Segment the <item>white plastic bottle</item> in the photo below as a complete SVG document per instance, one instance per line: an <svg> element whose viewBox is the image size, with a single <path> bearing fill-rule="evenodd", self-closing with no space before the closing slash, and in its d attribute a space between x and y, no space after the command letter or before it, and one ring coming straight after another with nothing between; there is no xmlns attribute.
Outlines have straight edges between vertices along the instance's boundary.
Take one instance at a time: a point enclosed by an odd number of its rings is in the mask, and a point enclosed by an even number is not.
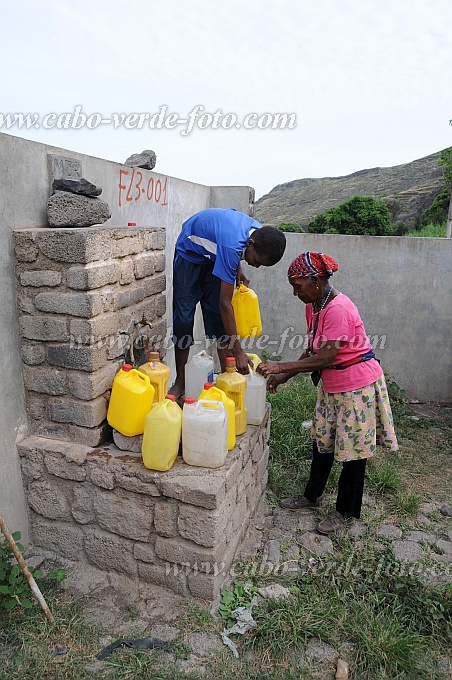
<svg viewBox="0 0 452 680"><path fill-rule="evenodd" d="M212 358L203 350L192 357L187 363L185 367L185 393L186 397L191 397L198 398L206 382L213 382L214 374L214 363Z"/></svg>
<svg viewBox="0 0 452 680"><path fill-rule="evenodd" d="M206 400L195 401L193 397L187 397L184 404L182 418L182 453L184 461L189 465L213 468L221 467L226 460L228 448L228 424L226 410L222 402Z"/></svg>
<svg viewBox="0 0 452 680"><path fill-rule="evenodd" d="M257 374L250 368L249 374L246 376L247 380L247 385L245 393L245 404L247 412L247 424L258 425L262 422L265 415L266 403L266 379L262 376Z"/></svg>

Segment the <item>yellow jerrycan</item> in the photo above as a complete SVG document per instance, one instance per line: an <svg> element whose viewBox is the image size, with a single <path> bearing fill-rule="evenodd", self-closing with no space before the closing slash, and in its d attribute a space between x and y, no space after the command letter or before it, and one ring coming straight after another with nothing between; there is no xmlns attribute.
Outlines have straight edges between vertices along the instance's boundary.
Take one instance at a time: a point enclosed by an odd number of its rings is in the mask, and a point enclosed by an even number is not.
<svg viewBox="0 0 452 680"><path fill-rule="evenodd" d="M255 371L257 367L261 362L261 360L259 356L253 353L247 353L247 356L252 359L253 363L253 370Z"/></svg>
<svg viewBox="0 0 452 680"><path fill-rule="evenodd" d="M233 308L238 335L242 338L258 337L262 331L262 326L258 298L256 294L252 289L248 288L243 284L234 290L231 302Z"/></svg>
<svg viewBox="0 0 452 680"><path fill-rule="evenodd" d="M138 370L148 376L155 390L154 397L154 403L162 402L167 394L168 388L168 383L170 375L170 370L168 366L160 362L160 357L158 352L150 352L149 357L149 361L139 367Z"/></svg>
<svg viewBox="0 0 452 680"><path fill-rule="evenodd" d="M124 364L114 379L111 394L107 415L107 421L112 427L125 436L134 436L143 434L146 416L152 408L154 396L154 389L147 376L135 369L129 364Z"/></svg>
<svg viewBox="0 0 452 680"><path fill-rule="evenodd" d="M226 360L226 371L217 377L216 382L216 386L225 393L228 398L234 401L235 407L235 419L236 435L242 434L246 431L247 421L247 416L245 404L245 392L247 384L246 377L238 373L236 369L236 363L234 357L228 357Z"/></svg>
<svg viewBox="0 0 452 680"><path fill-rule="evenodd" d="M182 417L182 409L176 404L174 395L167 395L163 401L156 403L146 417L142 447L142 457L145 468L161 471L167 471L172 467L177 457L181 439Z"/></svg>
<svg viewBox="0 0 452 680"><path fill-rule="evenodd" d="M197 399L200 400L221 401L224 405L227 413L228 421L228 450L232 450L234 447L236 442L235 419L235 404L233 400L227 397L225 393L211 382L204 383L204 388Z"/></svg>

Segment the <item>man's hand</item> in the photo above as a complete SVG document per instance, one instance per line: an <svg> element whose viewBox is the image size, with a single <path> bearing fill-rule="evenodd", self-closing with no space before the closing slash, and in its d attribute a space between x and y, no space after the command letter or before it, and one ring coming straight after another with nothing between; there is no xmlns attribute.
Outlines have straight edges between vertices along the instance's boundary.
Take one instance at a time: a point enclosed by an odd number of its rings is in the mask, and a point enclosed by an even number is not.
<svg viewBox="0 0 452 680"><path fill-rule="evenodd" d="M267 389L271 394L275 394L279 385L284 384L290 378L290 374L281 373L277 375L270 375L267 382Z"/></svg>
<svg viewBox="0 0 452 680"><path fill-rule="evenodd" d="M249 285L250 281L246 276L243 271L241 265L239 265L237 272L236 279L236 283L237 287L243 283L247 288Z"/></svg>
<svg viewBox="0 0 452 680"><path fill-rule="evenodd" d="M245 375L249 374L249 368L253 366L253 362L242 349L234 351L233 352L236 363L236 367L238 372Z"/></svg>

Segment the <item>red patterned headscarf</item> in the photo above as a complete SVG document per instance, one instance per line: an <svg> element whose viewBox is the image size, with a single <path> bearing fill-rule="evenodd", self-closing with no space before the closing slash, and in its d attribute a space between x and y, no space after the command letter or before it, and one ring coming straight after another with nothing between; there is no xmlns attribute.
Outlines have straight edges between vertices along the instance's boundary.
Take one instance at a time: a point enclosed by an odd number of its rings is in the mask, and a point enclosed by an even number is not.
<svg viewBox="0 0 452 680"><path fill-rule="evenodd" d="M293 260L288 270L288 278L298 278L312 276L320 277L329 276L339 269L338 264L334 259L323 253L309 251L300 254L298 257Z"/></svg>

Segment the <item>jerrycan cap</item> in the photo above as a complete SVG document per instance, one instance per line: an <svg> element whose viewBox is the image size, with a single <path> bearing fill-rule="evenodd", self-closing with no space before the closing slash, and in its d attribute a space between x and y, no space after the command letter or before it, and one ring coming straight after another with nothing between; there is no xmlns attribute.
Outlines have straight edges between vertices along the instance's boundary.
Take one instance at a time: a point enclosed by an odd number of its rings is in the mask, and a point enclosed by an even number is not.
<svg viewBox="0 0 452 680"><path fill-rule="evenodd" d="M196 399L193 397L187 397L185 400L185 404L194 404L196 403Z"/></svg>
<svg viewBox="0 0 452 680"><path fill-rule="evenodd" d="M169 394L165 396L165 399L167 399L173 402L177 401L176 400L175 395Z"/></svg>
<svg viewBox="0 0 452 680"><path fill-rule="evenodd" d="M209 390L212 386L213 388L214 383L212 382L208 382L204 383L204 390Z"/></svg>
<svg viewBox="0 0 452 680"><path fill-rule="evenodd" d="M126 372L132 370L133 366L130 364L123 364L122 366L122 370Z"/></svg>
<svg viewBox="0 0 452 680"><path fill-rule="evenodd" d="M160 361L160 357L159 352L150 352L149 355L148 361L151 362L158 362Z"/></svg>
<svg viewBox="0 0 452 680"><path fill-rule="evenodd" d="M227 357L226 360L226 370L229 371L235 371L236 369L236 361L234 357Z"/></svg>

